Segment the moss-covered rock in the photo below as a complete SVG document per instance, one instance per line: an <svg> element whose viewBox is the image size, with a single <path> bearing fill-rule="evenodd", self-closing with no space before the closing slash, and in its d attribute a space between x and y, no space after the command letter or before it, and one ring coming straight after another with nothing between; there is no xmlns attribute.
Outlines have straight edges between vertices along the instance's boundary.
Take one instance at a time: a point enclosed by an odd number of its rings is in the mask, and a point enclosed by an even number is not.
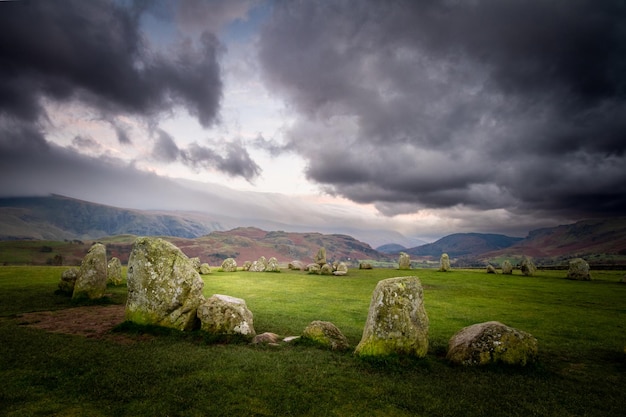
<svg viewBox="0 0 626 417"><path fill-rule="evenodd" d="M573 280L592 280L589 270L589 265L584 259L580 258L576 258L569 261L569 267L568 272L566 278Z"/></svg>
<svg viewBox="0 0 626 417"><path fill-rule="evenodd" d="M256 335L253 323L253 315L246 305L245 300L227 295L215 294L200 305L197 310L197 316L201 323L201 330L218 335L239 335L252 338Z"/></svg>
<svg viewBox="0 0 626 417"><path fill-rule="evenodd" d="M428 340L429 320L423 304L423 290L419 278L413 276L384 279L378 283L373 293L362 338L355 351L358 356L386 356L396 354L422 357L426 355L428 348Z"/></svg>
<svg viewBox="0 0 626 417"><path fill-rule="evenodd" d="M333 275L333 266L327 263L323 265L322 265L319 273L322 275Z"/></svg>
<svg viewBox="0 0 626 417"><path fill-rule="evenodd" d="M106 291L107 277L107 270L106 249L104 245L100 243L95 243L89 250L82 261L79 274L76 280L72 296L73 299L98 299L104 297Z"/></svg>
<svg viewBox="0 0 626 417"><path fill-rule="evenodd" d="M204 283L189 258L173 244L159 238L142 237L137 239L134 244L129 258L127 279L128 287L128 295L125 313L128 321L144 325L155 325L183 330L191 330L197 326L196 312L198 307L205 299L202 294Z"/></svg>
<svg viewBox="0 0 626 417"><path fill-rule="evenodd" d="M206 275L211 274L211 272L210 265L207 263L202 263L199 268L199 273L202 275Z"/></svg>
<svg viewBox="0 0 626 417"><path fill-rule="evenodd" d="M318 274L318 276L321 272L321 266L316 263L312 263L307 265L306 270L309 274Z"/></svg>
<svg viewBox="0 0 626 417"><path fill-rule="evenodd" d="M325 321L313 321L305 328L302 334L302 338L313 342L323 347L333 350L345 350L349 348L349 343L347 339L337 327L333 323Z"/></svg>
<svg viewBox="0 0 626 417"><path fill-rule="evenodd" d="M278 261L275 257L271 257L267 262L267 266L266 267L265 272L280 272L280 266Z"/></svg>
<svg viewBox="0 0 626 417"><path fill-rule="evenodd" d="M496 321L492 321L469 326L464 328L452 337L449 342L447 357L453 363L470 366L494 363L500 363L523 366L536 360L538 349L537 340L530 334L513 328Z"/></svg>

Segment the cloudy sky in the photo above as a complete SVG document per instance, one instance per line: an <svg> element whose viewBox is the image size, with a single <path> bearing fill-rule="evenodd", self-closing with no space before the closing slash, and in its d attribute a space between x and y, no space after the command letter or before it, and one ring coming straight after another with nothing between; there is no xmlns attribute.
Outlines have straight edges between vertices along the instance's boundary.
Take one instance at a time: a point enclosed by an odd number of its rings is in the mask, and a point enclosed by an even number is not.
<svg viewBox="0 0 626 417"><path fill-rule="evenodd" d="M0 1L0 196L59 194L127 208L195 210L299 225L393 230L428 241L455 232L497 232L523 237L531 229L584 219L626 214L626 4L620 0L421 0L370 1L138 0Z"/></svg>

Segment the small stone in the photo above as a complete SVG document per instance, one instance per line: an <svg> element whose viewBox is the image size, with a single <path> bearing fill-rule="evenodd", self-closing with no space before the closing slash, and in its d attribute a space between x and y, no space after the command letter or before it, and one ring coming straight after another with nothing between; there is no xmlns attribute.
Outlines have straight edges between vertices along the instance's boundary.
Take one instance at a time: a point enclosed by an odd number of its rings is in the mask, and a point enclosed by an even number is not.
<svg viewBox="0 0 626 417"><path fill-rule="evenodd" d="M313 321L303 330L302 338L307 339L332 350L345 350L349 348L349 344L347 339L333 323L324 321Z"/></svg>
<svg viewBox="0 0 626 417"><path fill-rule="evenodd" d="M279 342L280 340L280 336L274 333L268 332L264 332L266 333L259 334L254 337L252 341L252 344L275 344Z"/></svg>

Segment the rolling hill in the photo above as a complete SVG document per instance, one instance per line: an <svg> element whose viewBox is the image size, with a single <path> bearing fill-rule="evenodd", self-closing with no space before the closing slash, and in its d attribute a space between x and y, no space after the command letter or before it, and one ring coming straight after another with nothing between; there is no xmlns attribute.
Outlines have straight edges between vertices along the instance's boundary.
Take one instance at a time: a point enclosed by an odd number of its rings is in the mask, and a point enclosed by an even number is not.
<svg viewBox="0 0 626 417"><path fill-rule="evenodd" d="M423 257L428 256L438 258L443 253L447 253L451 258L468 257L475 257L487 252L509 247L523 239L497 234L467 233L458 233L446 236L432 243L423 245L405 250L406 254Z"/></svg>

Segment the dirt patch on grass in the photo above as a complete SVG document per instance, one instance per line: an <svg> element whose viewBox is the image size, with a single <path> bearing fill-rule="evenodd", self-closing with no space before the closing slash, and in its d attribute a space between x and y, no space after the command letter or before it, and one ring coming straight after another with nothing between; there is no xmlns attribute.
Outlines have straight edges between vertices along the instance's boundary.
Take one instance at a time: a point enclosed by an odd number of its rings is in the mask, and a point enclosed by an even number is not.
<svg viewBox="0 0 626 417"><path fill-rule="evenodd" d="M89 306L70 308L61 310L26 313L19 316L20 324L40 329L51 332L82 336L95 339L107 338L122 341L128 336L111 332L113 328L121 323L125 320L125 305L107 305L105 306Z"/></svg>

